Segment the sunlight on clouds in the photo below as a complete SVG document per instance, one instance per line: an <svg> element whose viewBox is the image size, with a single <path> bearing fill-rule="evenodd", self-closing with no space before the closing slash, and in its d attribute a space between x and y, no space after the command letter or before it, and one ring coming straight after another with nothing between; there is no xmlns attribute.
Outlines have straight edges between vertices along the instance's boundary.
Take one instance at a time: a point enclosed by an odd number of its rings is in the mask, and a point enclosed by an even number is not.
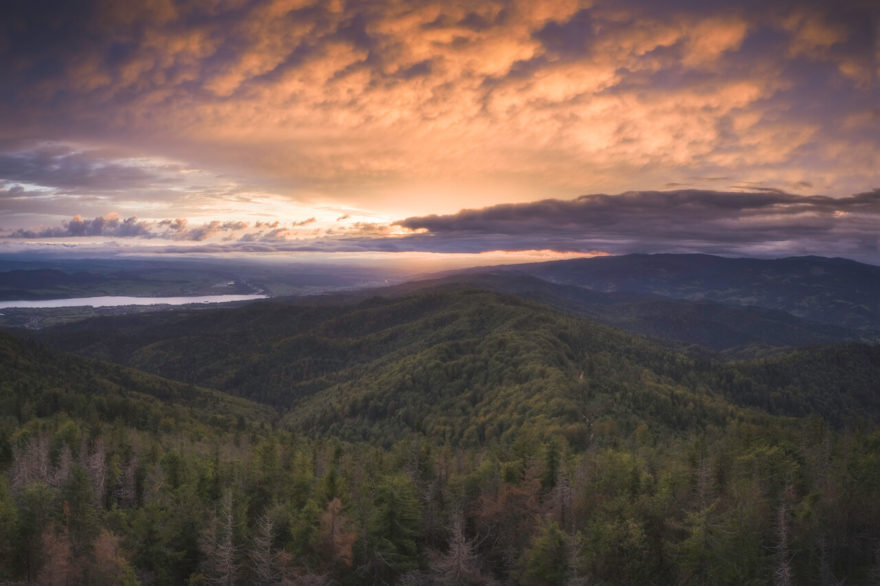
<svg viewBox="0 0 880 586"><path fill-rule="evenodd" d="M427 273L431 273L442 270L450 270L478 266L486 266L567 260L575 258L591 258L599 256L608 256L608 253L600 251L578 252L561 252L550 250L523 250L519 251L495 250L473 254L451 253L399 252L390 254L386 253L361 253L350 258L357 260L359 256L381 260L386 259L408 269Z"/></svg>
<svg viewBox="0 0 880 586"><path fill-rule="evenodd" d="M838 43L845 41L848 35L846 28L841 25L829 23L818 14L812 13L805 10L797 10L783 20L782 26L793 34L788 49L792 56L804 54L811 56L823 56L828 48Z"/></svg>
<svg viewBox="0 0 880 586"><path fill-rule="evenodd" d="M296 0L173 3L169 0L132 3L100 1L95 21L59 40L16 52L28 39L16 37L4 86L13 88L14 106L0 110L1 137L100 146L108 152L82 162L92 184L55 187L52 213L85 213L97 218L110 209L155 220L173 214L206 221L275 217L297 222L317 214L316 223L329 230L333 219L312 211L321 205L369 210L358 222L389 224L393 218L432 212L452 213L465 206L572 196L597 190L616 192L681 183L704 186L699 177L732 177L730 185L761 185L799 190L806 184L838 196L874 187L880 180L876 126L876 37L867 49L862 13L799 3L778 6L674 3L658 8L647 3L573 0L323 2ZM290 225L274 237L299 237Z"/></svg>
<svg viewBox="0 0 880 586"><path fill-rule="evenodd" d="M690 23L687 27L688 49L681 63L687 66L708 66L715 62L722 53L738 48L746 36L748 25L744 20L735 17L715 18Z"/></svg>

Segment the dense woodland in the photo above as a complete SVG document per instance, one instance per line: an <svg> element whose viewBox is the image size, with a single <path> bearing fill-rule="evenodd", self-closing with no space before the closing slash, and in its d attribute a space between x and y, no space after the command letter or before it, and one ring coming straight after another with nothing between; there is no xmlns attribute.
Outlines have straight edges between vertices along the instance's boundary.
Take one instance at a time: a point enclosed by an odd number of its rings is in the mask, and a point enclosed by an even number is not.
<svg viewBox="0 0 880 586"><path fill-rule="evenodd" d="M336 304L259 303L234 309L107 318L43 332L39 338L55 350L11 336L0 335L0 580L61 584L867 584L880 582L880 347L858 344L811 347L747 361L723 362L706 353L685 354L660 343L550 309L538 303L469 288L446 289Z"/></svg>

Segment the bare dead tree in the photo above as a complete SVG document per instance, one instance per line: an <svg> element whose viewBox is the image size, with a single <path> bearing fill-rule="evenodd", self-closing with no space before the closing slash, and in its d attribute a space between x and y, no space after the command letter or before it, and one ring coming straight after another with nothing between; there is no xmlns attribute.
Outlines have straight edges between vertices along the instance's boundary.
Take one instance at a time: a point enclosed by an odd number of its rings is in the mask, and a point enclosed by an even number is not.
<svg viewBox="0 0 880 586"><path fill-rule="evenodd" d="M553 518L557 521L560 526L564 528L571 534L574 529L574 519L570 513L573 503L573 491L566 474L560 473L559 477L556 484L551 491L549 496L548 503L553 514Z"/></svg>
<svg viewBox="0 0 880 586"><path fill-rule="evenodd" d="M237 561L238 552L234 542L234 523L232 494L228 492L223 496L220 514L202 535L201 545L205 558L205 574L209 583L219 586L232 586L235 582L239 567Z"/></svg>
<svg viewBox="0 0 880 586"><path fill-rule="evenodd" d="M341 563L345 565L351 565L353 558L353 547L358 535L352 530L350 521L342 514L343 505L339 498L334 498L328 504L326 509L321 515L321 528L322 542L328 553L329 559L334 563Z"/></svg>
<svg viewBox="0 0 880 586"><path fill-rule="evenodd" d="M431 566L432 573L439 579L440 583L450 585L473 584L491 584L492 580L483 576L479 566L479 558L475 551L477 544L466 538L464 531L464 522L463 515L459 512L452 516L450 541L448 551L444 554L436 556Z"/></svg>
<svg viewBox="0 0 880 586"><path fill-rule="evenodd" d="M112 495L118 505L126 508L135 506L136 502L136 482L137 458L132 458L122 469L120 477Z"/></svg>
<svg viewBox="0 0 880 586"><path fill-rule="evenodd" d="M277 553L273 547L274 535L274 523L270 515L264 513L257 521L255 532L250 549L248 553L254 575L259 585L274 585L280 582L282 573L279 568Z"/></svg>
<svg viewBox="0 0 880 586"><path fill-rule="evenodd" d="M72 549L72 545L68 533L64 528L58 530L51 524L44 529L42 536L43 555L45 556L45 563L36 579L37 584L52 586L65 586L76 583L80 568L75 564Z"/></svg>
<svg viewBox="0 0 880 586"><path fill-rule="evenodd" d="M65 444L58 458L58 462L51 475L49 485L57 489L64 485L70 478L71 470L73 462L73 457L69 446Z"/></svg>
<svg viewBox="0 0 880 586"><path fill-rule="evenodd" d="M777 513L777 519L776 536L777 538L776 551L777 562L774 574L774 584L777 586L792 586L792 571L790 561L789 546L788 542L789 538L789 533L787 517L788 511L787 503L783 502L780 507Z"/></svg>
<svg viewBox="0 0 880 586"><path fill-rule="evenodd" d="M713 489L711 463L705 454L701 453L699 465L697 472L697 493L699 510L704 510L714 498Z"/></svg>
<svg viewBox="0 0 880 586"><path fill-rule="evenodd" d="M30 438L22 448L16 447L13 451L13 459L10 469L9 478L14 489L20 489L32 483L39 482L50 484L49 438L43 434Z"/></svg>
<svg viewBox="0 0 880 586"><path fill-rule="evenodd" d="M102 438L98 438L95 443L93 450L85 458L84 467L90 480L93 492L96 498L97 502L104 502L106 491L107 468L106 465L106 450L104 442ZM86 450L82 449L81 453L85 454Z"/></svg>
<svg viewBox="0 0 880 586"><path fill-rule="evenodd" d="M588 583L588 577L580 574L580 561L584 548L583 540L578 536L570 536L569 540L568 555L568 565L569 571L566 579L565 586L586 586Z"/></svg>

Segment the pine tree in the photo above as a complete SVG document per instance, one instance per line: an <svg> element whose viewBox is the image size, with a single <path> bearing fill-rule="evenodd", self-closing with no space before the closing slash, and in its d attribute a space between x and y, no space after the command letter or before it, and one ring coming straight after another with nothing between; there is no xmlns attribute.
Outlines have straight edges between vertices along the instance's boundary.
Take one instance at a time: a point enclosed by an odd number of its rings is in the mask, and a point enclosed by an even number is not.
<svg viewBox="0 0 880 586"><path fill-rule="evenodd" d="M276 584L280 581L282 574L279 564L279 556L274 547L274 523L270 515L264 513L257 521L249 553L251 568L257 584L262 585L271 585Z"/></svg>
<svg viewBox="0 0 880 586"><path fill-rule="evenodd" d="M568 570L569 555L566 536L555 522L551 522L544 527L540 533L533 541L529 549L525 552L521 571L522 583L537 586L562 586L565 582Z"/></svg>
<svg viewBox="0 0 880 586"><path fill-rule="evenodd" d="M419 505L414 488L406 476L397 475L385 478L378 488L374 512L370 526L370 540L373 560L371 565L376 568L380 576L392 577L419 567L419 557L418 532L420 520Z"/></svg>

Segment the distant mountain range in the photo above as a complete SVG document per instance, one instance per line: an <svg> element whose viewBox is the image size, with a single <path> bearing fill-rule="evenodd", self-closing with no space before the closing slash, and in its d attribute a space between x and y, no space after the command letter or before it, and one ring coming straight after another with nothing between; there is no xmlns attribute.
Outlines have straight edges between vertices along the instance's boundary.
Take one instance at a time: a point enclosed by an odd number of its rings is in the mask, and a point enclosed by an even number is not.
<svg viewBox="0 0 880 586"><path fill-rule="evenodd" d="M880 329L880 267L843 259L811 256L775 259L727 258L705 255L635 254L623 256L600 257L521 265L500 270L521 272L556 284L573 285L601 292L644 293L692 301L711 301L739 306L752 306L784 311L801 318L874 333Z"/></svg>
<svg viewBox="0 0 880 586"><path fill-rule="evenodd" d="M693 301L652 294L622 291L609 293L574 285L552 283L513 269L505 269L455 275L433 280L413 282L382 290L383 295L399 295L437 287L450 289L465 286L495 291L535 300L559 310L580 315L623 330L678 343L684 348L696 346L732 357L754 356L775 348L793 347L849 341L871 342L880 340L880 333L868 328L850 328L801 318L785 311L754 306L744 306L705 300Z"/></svg>
<svg viewBox="0 0 880 586"><path fill-rule="evenodd" d="M732 259L703 255L630 255L471 269L379 289L369 289L343 295L300 298L303 302L317 304L344 303L370 296L398 296L436 288L451 290L463 286L494 291L539 301L561 311L580 315L624 330L677 343L681 349L699 347L731 358L757 356L783 348L852 341L873 343L880 340L880 268L842 259L807 257L774 260Z"/></svg>
<svg viewBox="0 0 880 586"><path fill-rule="evenodd" d="M371 436L378 420L398 431L434 429L453 438L475 440L488 432L468 431L474 413L490 419L511 404L534 405L531 396L546 396L544 402L566 404L582 392L581 372L603 372L605 382L592 381L592 388L616 389L641 368L681 386L683 370L696 377L687 384L716 389L732 402L795 416L816 411L834 422L857 416L880 417L880 400L872 386L880 376L878 346L860 343L876 341L877 300L866 303L880 280L879 268L836 259L803 258L768 261L685 255L634 255L473 270L429 280L347 294L281 299L234 308L111 316L45 329L34 335L53 347L117 363L182 382L201 385L290 411L287 419L301 429L331 429L352 417L361 422L345 424L348 432ZM582 424L583 410L560 406L561 423ZM543 406L524 408L516 425L547 412ZM447 422L450 410L468 415L454 424ZM794 395L782 382L802 378ZM597 355L612 368L596 371ZM752 359L723 366L718 359ZM838 314L837 324L821 311ZM638 338L621 330L668 342Z"/></svg>
<svg viewBox="0 0 880 586"><path fill-rule="evenodd" d="M0 261L0 298L28 299L123 294L152 296L264 291L274 296L345 289L342 295L299 297L306 304L350 303L369 295L397 296L426 288L470 286L532 299L624 330L736 357L756 356L780 348L851 341L880 342L880 267L839 259L808 257L767 260L694 255L659 254L606 257L471 269L389 287L366 290L363 286L380 278L365 269L231 263L155 260L138 260L129 262L77 260L66 268L47 262ZM7 325L32 324L37 327L79 319L103 312L31 313L16 309L0 319Z"/></svg>

